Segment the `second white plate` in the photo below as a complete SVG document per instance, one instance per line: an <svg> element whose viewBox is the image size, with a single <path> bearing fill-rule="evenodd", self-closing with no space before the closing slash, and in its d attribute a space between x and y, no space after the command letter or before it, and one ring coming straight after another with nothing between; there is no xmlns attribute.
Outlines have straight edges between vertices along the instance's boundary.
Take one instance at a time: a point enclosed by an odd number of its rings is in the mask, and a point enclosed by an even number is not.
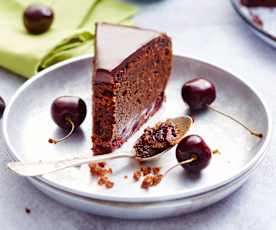
<svg viewBox="0 0 276 230"><path fill-rule="evenodd" d="M276 48L276 22L275 24L276 18L276 7L255 7L249 8L242 5L241 6L240 0L231 0L233 6L235 10L238 14L254 33L264 41L272 46Z"/></svg>

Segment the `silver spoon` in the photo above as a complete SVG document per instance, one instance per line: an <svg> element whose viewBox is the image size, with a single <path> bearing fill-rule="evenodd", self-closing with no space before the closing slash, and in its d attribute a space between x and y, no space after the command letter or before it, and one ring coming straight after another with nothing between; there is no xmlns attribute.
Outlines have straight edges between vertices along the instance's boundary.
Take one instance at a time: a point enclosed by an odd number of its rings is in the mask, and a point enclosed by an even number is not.
<svg viewBox="0 0 276 230"><path fill-rule="evenodd" d="M35 162L11 162L7 164L7 167L17 174L21 176L38 176L49 173L57 171L71 167L78 166L92 162L95 162L107 160L123 158L131 158L141 162L157 160L159 158L171 149L175 145L173 145L168 148L157 154L151 155L146 154L146 155L137 154L136 150L133 147L130 154L122 153L124 154L113 153L106 155L86 157L77 157L58 161L42 162L43 161ZM188 131L193 123L192 117L186 116L184 117L180 117L171 119L175 124L178 134L178 138L175 144L179 143L179 142L184 136Z"/></svg>

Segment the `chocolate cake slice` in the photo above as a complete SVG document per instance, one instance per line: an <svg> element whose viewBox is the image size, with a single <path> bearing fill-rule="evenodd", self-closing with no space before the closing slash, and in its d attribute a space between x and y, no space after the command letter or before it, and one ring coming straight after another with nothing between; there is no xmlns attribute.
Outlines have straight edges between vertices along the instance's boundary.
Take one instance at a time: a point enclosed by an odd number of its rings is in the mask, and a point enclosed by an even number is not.
<svg viewBox="0 0 276 230"><path fill-rule="evenodd" d="M98 23L96 26L96 42L94 63L93 84L93 133L92 138L94 155L109 153L120 146L147 121L149 117L155 114L160 108L164 98L164 92L171 72L172 64L172 50L171 39L165 34L151 30L134 27L116 25L104 23Z"/></svg>
<svg viewBox="0 0 276 230"><path fill-rule="evenodd" d="M275 7L276 5L276 0L241 0L241 4L248 7Z"/></svg>

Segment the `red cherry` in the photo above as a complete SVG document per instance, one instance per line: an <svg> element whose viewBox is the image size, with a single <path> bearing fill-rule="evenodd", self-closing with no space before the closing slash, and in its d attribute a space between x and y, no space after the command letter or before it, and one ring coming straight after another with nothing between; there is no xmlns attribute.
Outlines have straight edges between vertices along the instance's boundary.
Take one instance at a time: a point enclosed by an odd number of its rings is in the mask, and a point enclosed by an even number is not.
<svg viewBox="0 0 276 230"><path fill-rule="evenodd" d="M32 34L40 34L45 32L49 29L53 22L54 16L53 10L49 7L45 5L39 4L30 4L25 10L23 15L23 19L24 25L28 32Z"/></svg>
<svg viewBox="0 0 276 230"><path fill-rule="evenodd" d="M208 146L205 142L200 136L196 135L190 135L185 137L185 138L181 140L176 149L176 157L179 163L194 158L193 162L183 164L182 167L186 169L189 172L194 173L198 173L202 170L207 167L211 158L212 154L212 152Z"/></svg>
<svg viewBox="0 0 276 230"><path fill-rule="evenodd" d="M205 109L209 109L222 115L232 120L247 130L250 134L259 138L263 138L263 134L254 130L250 128L242 122L232 116L217 109L212 106L210 106L214 101L216 98L216 89L213 83L203 78L195 78L195 79L188 81L183 85L182 90L182 97L184 101L188 105L191 112Z"/></svg>
<svg viewBox="0 0 276 230"><path fill-rule="evenodd" d="M75 96L63 96L54 100L51 107L51 113L53 121L60 127L66 130L70 130L69 134L65 137L59 140L52 139L48 139L50 143L55 143L55 144L63 140L68 138L75 130L77 128L81 125L84 120L86 116L87 110L85 102L80 98Z"/></svg>
<svg viewBox="0 0 276 230"><path fill-rule="evenodd" d="M213 102L216 98L216 90L214 85L209 81L205 79L201 78L196 78L185 83L182 88L182 97L184 101L188 104L190 109L193 110L199 110L204 109Z"/></svg>

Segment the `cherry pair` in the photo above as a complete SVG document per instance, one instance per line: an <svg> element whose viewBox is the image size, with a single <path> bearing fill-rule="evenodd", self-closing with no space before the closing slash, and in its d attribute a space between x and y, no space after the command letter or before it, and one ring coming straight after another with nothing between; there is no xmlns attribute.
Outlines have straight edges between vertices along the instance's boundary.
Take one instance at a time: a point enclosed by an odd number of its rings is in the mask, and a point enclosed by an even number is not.
<svg viewBox="0 0 276 230"><path fill-rule="evenodd" d="M188 81L183 85L182 90L182 96L183 100L187 103L191 112L197 111L199 110L210 109L233 120L250 132L250 134L257 137L262 138L262 133L256 132L249 128L241 122L233 117L214 108L210 106L216 98L216 89L214 85L209 81L205 79L201 78L195 78L195 79ZM208 146L205 142L200 136L195 135L191 135L184 138L178 145L176 151L176 157L178 161L187 171L192 172L199 172L207 166L212 156L212 152Z"/></svg>

